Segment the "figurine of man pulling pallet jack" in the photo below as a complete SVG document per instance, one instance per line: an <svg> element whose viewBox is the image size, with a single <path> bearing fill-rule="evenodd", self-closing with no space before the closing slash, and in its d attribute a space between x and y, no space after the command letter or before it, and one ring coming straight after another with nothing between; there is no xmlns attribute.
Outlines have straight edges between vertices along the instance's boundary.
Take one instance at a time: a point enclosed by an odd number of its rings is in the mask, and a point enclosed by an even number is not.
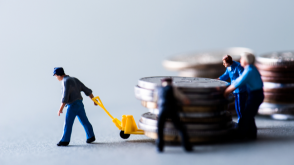
<svg viewBox="0 0 294 165"><path fill-rule="evenodd" d="M257 138L257 128L255 122L255 118L254 118L258 111L260 104L263 102L264 98L263 88L263 84L260 73L254 65L255 60L255 56L254 55L250 53L245 52L241 54L241 58L240 62L244 69L243 73L225 90L224 96L226 97L232 92L236 89L240 87L245 85L247 86L248 96L245 106L244 110L241 109L241 117L238 124L239 136L239 138L251 140L253 140Z"/></svg>
<svg viewBox="0 0 294 165"><path fill-rule="evenodd" d="M178 130L180 137L181 135L182 144L185 150L188 151L192 151L192 146L189 141L185 126L180 122L180 118L178 112L179 107L178 109L177 101L175 97L175 95L180 95L180 91L175 91L172 85L172 79L170 78L166 78L162 80L162 86L157 88L158 106L159 112L157 125L158 131L157 129L158 138L156 142L158 152L163 152L164 144L164 133L163 135L164 127L167 118L171 119L171 121L176 129ZM181 98L183 98L184 103L188 104L190 100L186 99L182 94Z"/></svg>
<svg viewBox="0 0 294 165"><path fill-rule="evenodd" d="M66 146L69 144L72 130L72 128L76 115L83 126L85 130L87 139L86 142L89 143L95 141L95 137L91 123L89 122L85 112L84 106L82 100L81 91L82 91L88 96L92 99L94 97L92 93L92 90L88 88L80 81L76 78L65 75L64 71L62 67L57 67L55 68L54 69L53 76L55 76L58 80L62 82L62 102L60 108L58 112L58 116L60 116L60 113L63 113L63 109L66 105L67 107L67 111L65 120L64 129L63 135L60 141L57 145L58 146Z"/></svg>

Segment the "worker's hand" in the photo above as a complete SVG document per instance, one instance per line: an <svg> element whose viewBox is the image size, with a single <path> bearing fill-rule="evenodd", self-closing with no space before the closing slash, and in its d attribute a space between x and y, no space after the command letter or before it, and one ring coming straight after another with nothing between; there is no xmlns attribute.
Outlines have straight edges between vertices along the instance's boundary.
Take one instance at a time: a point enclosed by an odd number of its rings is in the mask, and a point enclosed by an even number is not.
<svg viewBox="0 0 294 165"><path fill-rule="evenodd" d="M225 91L224 93L224 97L227 98L229 94L233 92L236 88L234 86L230 85Z"/></svg>
<svg viewBox="0 0 294 165"><path fill-rule="evenodd" d="M62 112L63 114L63 109L62 109L58 111L58 115L59 117Z"/></svg>
<svg viewBox="0 0 294 165"><path fill-rule="evenodd" d="M94 95L92 94L88 96L91 98L89 99L93 99L94 97ZM94 101L94 105L97 106L97 105ZM97 100L96 100L97 102L99 101Z"/></svg>
<svg viewBox="0 0 294 165"><path fill-rule="evenodd" d="M189 99L187 99L187 98L183 100L184 105L189 105L191 103Z"/></svg>
<svg viewBox="0 0 294 165"><path fill-rule="evenodd" d="M60 116L60 113L63 113L63 108L65 107L66 103L61 103L61 104L60 108L58 112L58 116Z"/></svg>
<svg viewBox="0 0 294 165"><path fill-rule="evenodd" d="M224 93L224 97L227 98L229 95L230 93L231 92L226 90Z"/></svg>

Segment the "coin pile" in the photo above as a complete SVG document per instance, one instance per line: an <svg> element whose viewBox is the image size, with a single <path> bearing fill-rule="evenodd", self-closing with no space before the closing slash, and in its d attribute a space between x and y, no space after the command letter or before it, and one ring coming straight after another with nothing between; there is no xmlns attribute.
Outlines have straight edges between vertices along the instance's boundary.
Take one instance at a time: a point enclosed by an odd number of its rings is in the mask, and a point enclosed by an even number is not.
<svg viewBox="0 0 294 165"><path fill-rule="evenodd" d="M225 71L227 69L223 66L223 62L222 59L224 55L228 54L232 57L234 61L239 61L240 59L240 54L244 52L248 52L252 53L253 51L252 50L248 48L238 47L232 47L226 49L218 50L202 51L204 52L192 53L182 54L171 57L163 61L163 65L166 69L174 71L179 71L179 76L188 77L198 77L213 78L217 78L221 76ZM235 106L234 101L233 103L229 105L229 109L228 110L234 115L236 115Z"/></svg>
<svg viewBox="0 0 294 165"><path fill-rule="evenodd" d="M256 58L256 64L255 64L259 71L261 75L262 79L264 83L264 92L265 98L259 109L259 114L264 115L270 115L273 119L283 120L294 119L294 52L274 52L270 53L261 55Z"/></svg>
<svg viewBox="0 0 294 165"><path fill-rule="evenodd" d="M229 84L227 82L214 79L204 78L178 77L167 77L161 76L159 77L147 77L139 79L137 87L135 85L135 95L142 103L144 107L148 108L149 112L143 114L138 124L139 128L144 130L146 136L155 139L157 138L157 116L159 112L156 101L156 88L161 85L161 79L168 78L172 78L174 87L185 95L191 102L189 105L183 105L178 98L178 112L181 120L186 127L191 142L213 142L225 139L230 134L232 129L234 126L230 113L227 111L228 103L234 101L234 97L223 98L223 92ZM174 142L179 141L179 136L177 131L169 119L166 122L164 130L165 141Z"/></svg>
<svg viewBox="0 0 294 165"><path fill-rule="evenodd" d="M179 76L190 77L198 77L213 78L217 78L223 74L224 73L226 69L223 65L222 59L224 55L228 54L232 57L234 61L239 61L240 59L240 54L244 52L248 52L250 53L254 52L252 50L248 48L236 47L220 50L205 51L196 53L190 53L177 55L169 58L164 61L163 60L163 65L166 69L174 71L179 71Z"/></svg>

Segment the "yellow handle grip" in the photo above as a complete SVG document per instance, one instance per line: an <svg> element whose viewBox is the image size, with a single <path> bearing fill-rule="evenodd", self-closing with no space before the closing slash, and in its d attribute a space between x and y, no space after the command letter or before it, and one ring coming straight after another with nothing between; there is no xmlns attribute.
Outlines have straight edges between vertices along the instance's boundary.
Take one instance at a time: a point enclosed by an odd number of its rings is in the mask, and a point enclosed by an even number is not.
<svg viewBox="0 0 294 165"><path fill-rule="evenodd" d="M100 96L97 96L91 99L104 110L110 118L114 119L114 117L107 111L102 102L100 98L98 97Z"/></svg>

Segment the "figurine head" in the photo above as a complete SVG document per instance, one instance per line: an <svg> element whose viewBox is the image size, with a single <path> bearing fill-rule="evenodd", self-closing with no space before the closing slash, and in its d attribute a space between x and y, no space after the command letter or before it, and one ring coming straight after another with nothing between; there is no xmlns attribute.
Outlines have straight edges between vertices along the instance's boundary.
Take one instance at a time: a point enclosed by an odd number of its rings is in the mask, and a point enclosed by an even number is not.
<svg viewBox="0 0 294 165"><path fill-rule="evenodd" d="M223 60L223 65L226 67L228 67L233 64L233 61L231 56L229 55L225 55L222 60Z"/></svg>
<svg viewBox="0 0 294 165"><path fill-rule="evenodd" d="M241 57L240 62L241 66L245 67L245 66L254 64L255 62L255 58L254 54L246 52L245 52L241 54Z"/></svg>
<svg viewBox="0 0 294 165"><path fill-rule="evenodd" d="M62 67L55 67L53 72L53 76L55 76L56 77L58 81L62 81L64 76L65 76L65 75L64 71Z"/></svg>
<svg viewBox="0 0 294 165"><path fill-rule="evenodd" d="M163 87L167 86L168 85L172 85L172 78L165 78L161 80L161 83Z"/></svg>

